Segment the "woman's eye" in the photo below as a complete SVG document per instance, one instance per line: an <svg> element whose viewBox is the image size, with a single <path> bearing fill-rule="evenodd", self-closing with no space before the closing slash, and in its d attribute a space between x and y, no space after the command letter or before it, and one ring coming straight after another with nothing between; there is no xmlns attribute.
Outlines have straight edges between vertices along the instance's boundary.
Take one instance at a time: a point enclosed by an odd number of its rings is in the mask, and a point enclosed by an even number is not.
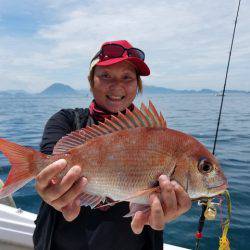
<svg viewBox="0 0 250 250"><path fill-rule="evenodd" d="M122 78L125 80L132 80L133 78L133 77L129 75L126 75Z"/></svg>
<svg viewBox="0 0 250 250"><path fill-rule="evenodd" d="M107 79L110 78L109 74L105 73L101 74L101 76L103 79Z"/></svg>

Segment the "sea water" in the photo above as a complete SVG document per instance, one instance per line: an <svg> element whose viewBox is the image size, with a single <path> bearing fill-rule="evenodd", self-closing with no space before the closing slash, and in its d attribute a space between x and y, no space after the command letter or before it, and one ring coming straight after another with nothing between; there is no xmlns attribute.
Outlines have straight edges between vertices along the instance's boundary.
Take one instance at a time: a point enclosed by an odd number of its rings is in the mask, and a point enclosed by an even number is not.
<svg viewBox="0 0 250 250"><path fill-rule="evenodd" d="M229 94L225 96L217 145L216 150L216 154L228 179L232 203L232 216L229 234L232 249L250 249L250 242L249 238L250 232L250 131L250 94ZM51 115L63 108L88 107L91 100L91 96L82 97L76 96L52 97L28 96L26 97L12 98L8 97L0 99L0 136L17 143L39 150L39 145L45 124ZM146 104L149 99L154 103L158 110L162 112L168 123L168 127L185 132L194 136L212 150L221 98L212 94L202 94L198 93L186 94L175 94L155 94L136 97L135 105L139 105L143 100ZM201 208L194 202L191 210L174 221L167 224L164 231L164 240L166 243L194 249L195 243L195 234L197 229ZM34 188L34 180L14 194L14 198L18 207L33 212L37 213L41 201ZM204 235L201 241L200 249L218 249L218 239L221 234L220 217L219 211L215 221L206 221L203 232ZM6 158L0 152L0 178L5 180L9 169L9 164ZM225 214L225 208L223 214L223 218Z"/></svg>

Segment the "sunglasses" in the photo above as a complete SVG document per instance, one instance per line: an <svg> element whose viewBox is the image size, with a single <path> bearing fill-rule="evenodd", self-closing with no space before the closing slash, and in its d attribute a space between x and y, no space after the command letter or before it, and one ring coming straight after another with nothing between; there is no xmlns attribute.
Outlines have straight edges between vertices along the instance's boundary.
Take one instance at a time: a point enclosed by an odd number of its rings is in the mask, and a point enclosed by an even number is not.
<svg viewBox="0 0 250 250"><path fill-rule="evenodd" d="M143 51L139 49L135 48L128 48L130 49L125 48L121 45L115 44L105 44L107 45L103 45L101 49L94 57L91 62L97 58L100 58L100 60L107 60L113 58L117 58L122 57L122 56L126 50L128 57L135 57L140 59L144 61L145 57L145 55Z"/></svg>

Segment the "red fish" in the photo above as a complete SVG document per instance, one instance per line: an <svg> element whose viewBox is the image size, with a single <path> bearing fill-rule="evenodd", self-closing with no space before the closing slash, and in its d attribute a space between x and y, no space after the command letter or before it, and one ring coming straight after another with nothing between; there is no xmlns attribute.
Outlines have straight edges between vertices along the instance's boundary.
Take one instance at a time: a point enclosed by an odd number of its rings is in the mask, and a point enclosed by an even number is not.
<svg viewBox="0 0 250 250"><path fill-rule="evenodd" d="M12 166L4 186L0 191L0 199L14 192L36 176L43 168L55 161L62 158L68 162L67 169L62 172L58 178L62 178L69 169L75 165L81 166L83 176L88 179L88 183L81 197L82 205L95 207L107 197L117 202L122 201L129 201L134 205L135 211L143 206L147 207L149 194L156 190L158 177L162 174L169 176L171 180L176 180L186 191L193 200L203 197L212 197L225 191L227 187L227 181L215 157L198 141L194 137L178 131L167 128L166 122L160 112L160 115L150 101L148 109L143 103L140 110L136 108L132 112L127 109L125 115L121 113L108 119L103 123L75 131L58 141L51 156L43 154L30 148L27 148L0 138L0 149L9 160Z"/></svg>

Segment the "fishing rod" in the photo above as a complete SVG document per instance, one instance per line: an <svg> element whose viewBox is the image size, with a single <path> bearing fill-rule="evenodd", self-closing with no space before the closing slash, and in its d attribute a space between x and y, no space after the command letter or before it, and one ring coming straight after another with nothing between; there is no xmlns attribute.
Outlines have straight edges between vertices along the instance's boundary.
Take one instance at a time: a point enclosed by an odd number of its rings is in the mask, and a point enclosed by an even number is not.
<svg viewBox="0 0 250 250"><path fill-rule="evenodd" d="M215 155L215 151L217 142L219 127L221 119L222 110L225 93L230 63L231 61L231 57L233 46L237 24L239 13L241 2L241 0L239 0L238 5L235 21L234 26L231 42L229 54L226 71L223 89L221 100L220 108L219 111L219 115L218 117L216 130L213 148L212 154ZM198 225L198 230L196 233L196 244L195 249L198 250L200 245L200 241L202 237L202 232L204 225L206 217L205 218L205 213L208 207L208 201L204 202L201 202L202 208L202 210ZM229 198L229 195L227 192L227 202ZM227 231L229 226L229 221L227 225ZM230 207L230 211L231 213L231 205ZM227 214L229 214L229 218L230 217L230 213Z"/></svg>
<svg viewBox="0 0 250 250"><path fill-rule="evenodd" d="M213 154L215 154L215 151L217 140L219 128L221 117L222 110L224 98L225 92L227 81L229 69L231 58L231 57L233 46L235 35L235 33L237 25L238 17L240 8L241 0L239 0L238 5L238 7L235 22L234 26L233 35L232 37L230 49L228 61L227 65L225 78L224 83L222 95L220 109L218 118L216 131L214 143L213 150Z"/></svg>

